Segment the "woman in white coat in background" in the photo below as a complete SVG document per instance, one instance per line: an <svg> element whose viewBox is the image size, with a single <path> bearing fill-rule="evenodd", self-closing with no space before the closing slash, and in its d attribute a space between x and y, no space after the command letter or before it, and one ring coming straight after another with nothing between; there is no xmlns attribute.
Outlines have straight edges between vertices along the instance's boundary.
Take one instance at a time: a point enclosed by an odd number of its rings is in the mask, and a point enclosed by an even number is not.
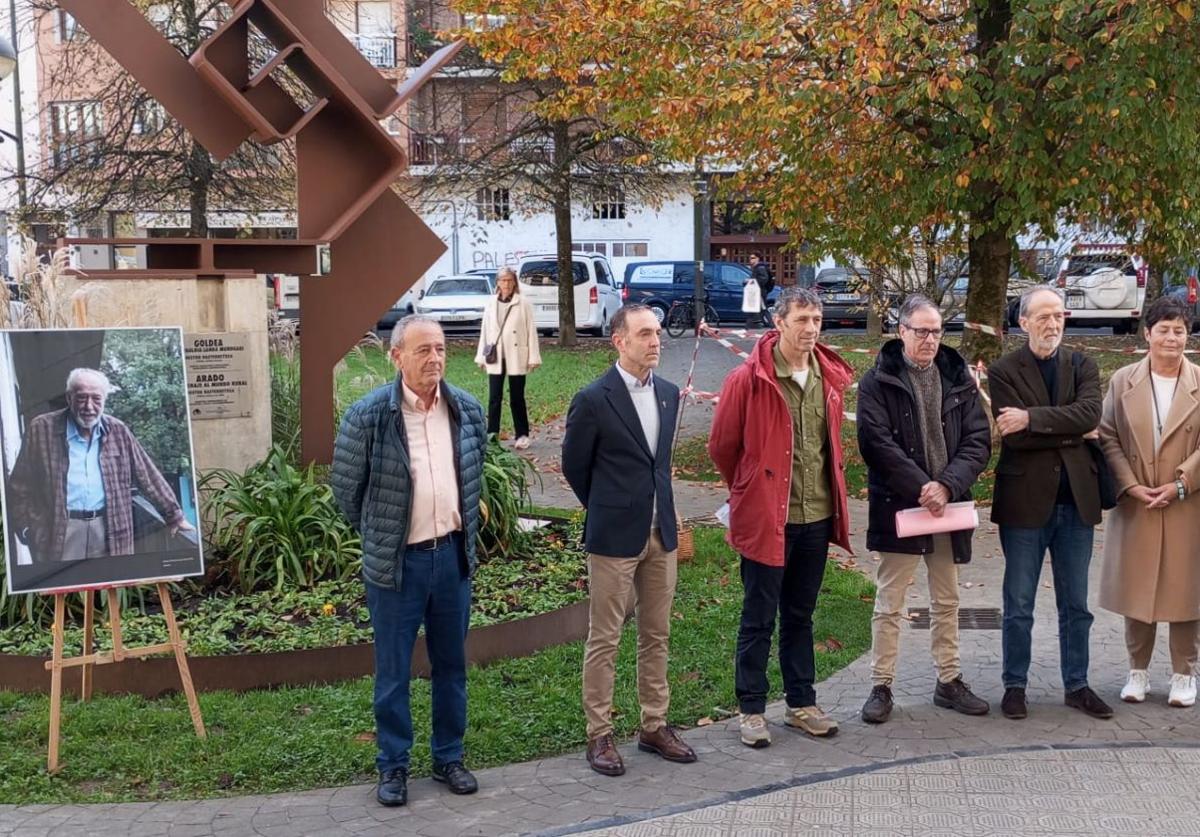
<svg viewBox="0 0 1200 837"><path fill-rule="evenodd" d="M521 295L515 272L509 267L499 269L496 278L496 293L485 306L475 362L489 375L489 387L487 431L489 435L499 433L505 378L509 383L510 405L516 439L514 447L523 450L529 446L529 422L525 396L525 381L527 374L541 365L540 347L532 307Z"/></svg>

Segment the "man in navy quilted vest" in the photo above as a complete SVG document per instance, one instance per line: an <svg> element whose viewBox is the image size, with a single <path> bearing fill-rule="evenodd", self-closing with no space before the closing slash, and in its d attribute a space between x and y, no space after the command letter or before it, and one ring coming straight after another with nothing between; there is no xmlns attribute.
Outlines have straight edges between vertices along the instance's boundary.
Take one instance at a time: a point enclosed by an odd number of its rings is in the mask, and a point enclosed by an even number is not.
<svg viewBox="0 0 1200 837"><path fill-rule="evenodd" d="M409 683L413 650L419 627L424 626L432 680L432 776L458 795L476 792L478 783L463 764L466 721L466 637L471 599L470 579L475 567L485 432L483 408L473 396L445 382L446 341L437 321L414 314L398 322L392 333L390 357L398 373L396 380L368 394L345 413L336 443L330 483L339 506L362 537L364 578L375 641L376 678L374 696L378 749L378 801L385 806L406 805L408 769L413 738Z"/></svg>

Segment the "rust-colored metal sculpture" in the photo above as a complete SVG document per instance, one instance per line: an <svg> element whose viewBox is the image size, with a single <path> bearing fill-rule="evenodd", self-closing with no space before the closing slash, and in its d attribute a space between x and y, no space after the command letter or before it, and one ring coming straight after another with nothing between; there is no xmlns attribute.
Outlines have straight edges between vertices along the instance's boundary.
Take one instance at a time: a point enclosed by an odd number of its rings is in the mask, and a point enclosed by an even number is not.
<svg viewBox="0 0 1200 837"><path fill-rule="evenodd" d="M301 347L302 452L308 461L330 462L333 443L333 370L336 364L445 250L445 245L389 187L408 164L405 152L377 121L391 115L459 51L464 42L451 43L434 54L396 90L325 17L322 0L240 0L224 23L187 59L177 52L128 0L60 0L60 5L219 161L228 157L246 140L266 144L296 139L299 240L280 241L212 239L63 239L62 244L145 245L148 270L88 271L89 278L183 275L204 279L271 273L299 274L303 332ZM331 270L318 276L318 246L329 243ZM256 67L253 46L268 44L273 55ZM289 82L299 81L307 95L299 102L282 77L286 67Z"/></svg>

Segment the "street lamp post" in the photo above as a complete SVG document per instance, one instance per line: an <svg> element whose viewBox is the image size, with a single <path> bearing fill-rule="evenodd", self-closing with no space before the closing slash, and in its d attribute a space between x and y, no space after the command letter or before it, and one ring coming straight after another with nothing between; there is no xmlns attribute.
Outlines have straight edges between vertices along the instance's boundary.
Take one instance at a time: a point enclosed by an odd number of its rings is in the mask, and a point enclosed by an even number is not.
<svg viewBox="0 0 1200 837"><path fill-rule="evenodd" d="M0 134L14 142L16 150L16 168L18 195L18 206L23 216L27 203L26 174L24 146L22 140L23 126L19 61L16 48L17 40L16 0L9 0L10 41L0 35L0 81L11 75L13 79L14 119L15 134L0 130Z"/></svg>
<svg viewBox="0 0 1200 837"><path fill-rule="evenodd" d="M696 333L699 334L699 325L704 315L705 294L704 263L706 256L704 249L704 214L707 208L708 182L703 176L701 168L698 163L692 183L694 202L694 254L695 264L694 287L694 298Z"/></svg>

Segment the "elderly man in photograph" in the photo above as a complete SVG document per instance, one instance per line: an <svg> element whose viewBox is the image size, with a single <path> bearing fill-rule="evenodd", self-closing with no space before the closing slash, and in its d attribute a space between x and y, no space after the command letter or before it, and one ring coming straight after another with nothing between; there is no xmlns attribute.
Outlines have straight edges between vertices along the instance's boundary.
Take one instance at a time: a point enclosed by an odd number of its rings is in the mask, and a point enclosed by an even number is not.
<svg viewBox="0 0 1200 837"><path fill-rule="evenodd" d="M475 793L478 781L463 765L467 710L466 642L471 600L471 577L476 565L476 538L480 522L480 500L486 432L482 406L473 396L443 380L446 363L446 340L436 319L412 314L399 321L391 336L390 358L398 373L396 379L366 395L345 413L336 441L330 483L339 506L362 538L362 567L375 643L374 711L377 725L378 802L387 807L407 804L410 753L414 738L410 704L411 664L418 631L424 624L432 687L432 776L456 794Z"/></svg>
<svg viewBox="0 0 1200 837"><path fill-rule="evenodd" d="M104 412L112 387L106 375L98 370L81 368L70 371L66 384L66 408L39 415L31 420L8 484L12 519L19 539L29 547L34 564L134 554L133 491L134 487L159 511L172 535L192 528L169 485L127 425Z"/></svg>

